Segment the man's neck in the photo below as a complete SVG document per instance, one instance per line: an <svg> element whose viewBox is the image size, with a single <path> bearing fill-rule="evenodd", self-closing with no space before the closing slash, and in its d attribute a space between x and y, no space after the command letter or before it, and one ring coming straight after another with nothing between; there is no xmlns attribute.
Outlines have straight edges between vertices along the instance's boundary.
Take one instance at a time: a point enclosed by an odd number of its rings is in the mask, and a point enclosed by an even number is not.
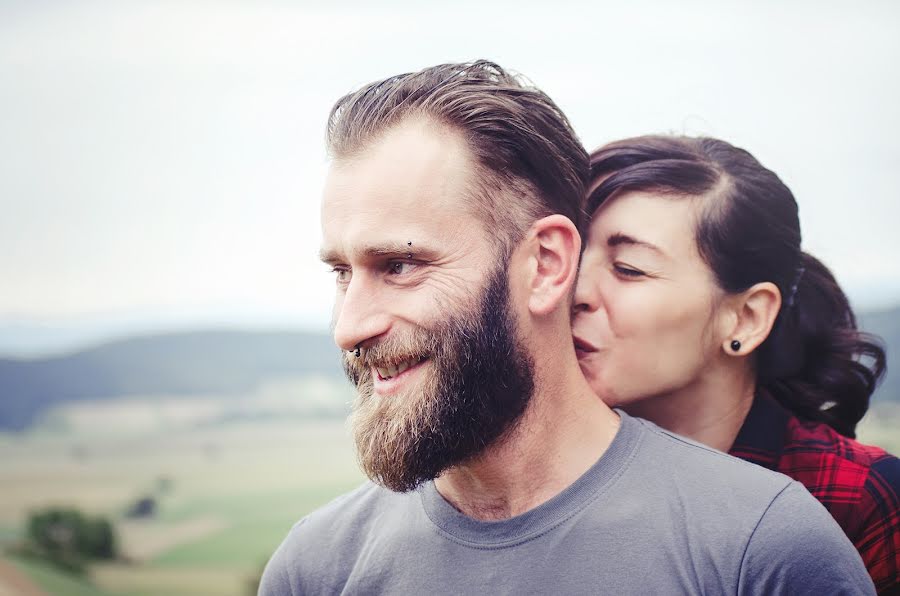
<svg viewBox="0 0 900 596"><path fill-rule="evenodd" d="M476 458L447 471L434 481L438 492L454 507L467 516L488 521L507 519L532 509L556 496L586 472L608 448L619 428L620 418L596 397L576 370L569 383L561 383L556 390L536 390L528 409L516 426L499 441Z"/></svg>

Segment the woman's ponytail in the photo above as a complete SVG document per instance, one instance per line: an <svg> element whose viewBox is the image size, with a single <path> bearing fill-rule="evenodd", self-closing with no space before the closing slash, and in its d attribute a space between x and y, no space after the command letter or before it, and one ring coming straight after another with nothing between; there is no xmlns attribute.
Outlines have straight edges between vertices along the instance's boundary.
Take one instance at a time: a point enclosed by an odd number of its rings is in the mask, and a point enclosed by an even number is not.
<svg viewBox="0 0 900 596"><path fill-rule="evenodd" d="M868 409L869 400L885 370L885 353L876 337L858 331L854 314L844 293L827 267L814 257L804 252L792 286L784 290L782 307L773 331L757 352L757 373L759 385L800 418L824 422L845 436L854 437L856 425Z"/></svg>

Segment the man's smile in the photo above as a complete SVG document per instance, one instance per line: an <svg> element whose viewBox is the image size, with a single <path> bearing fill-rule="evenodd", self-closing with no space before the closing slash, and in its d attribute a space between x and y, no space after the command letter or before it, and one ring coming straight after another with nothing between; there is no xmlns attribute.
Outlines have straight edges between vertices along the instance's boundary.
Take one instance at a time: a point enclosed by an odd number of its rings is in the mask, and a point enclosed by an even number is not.
<svg viewBox="0 0 900 596"><path fill-rule="evenodd" d="M403 384L412 379L422 366L428 360L425 356L421 358L406 360L394 365L386 366L372 366L372 376L374 389L376 393L384 395L392 393L398 390Z"/></svg>
<svg viewBox="0 0 900 596"><path fill-rule="evenodd" d="M373 368L377 371L379 379L386 380L397 376L413 366L418 364L425 358L412 358L400 362L394 365L382 366L374 366Z"/></svg>

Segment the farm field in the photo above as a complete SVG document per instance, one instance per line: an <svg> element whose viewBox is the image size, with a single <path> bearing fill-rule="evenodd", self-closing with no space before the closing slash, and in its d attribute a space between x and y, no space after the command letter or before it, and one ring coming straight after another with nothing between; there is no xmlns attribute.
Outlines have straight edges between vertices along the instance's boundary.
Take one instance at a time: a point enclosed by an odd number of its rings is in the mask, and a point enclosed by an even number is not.
<svg viewBox="0 0 900 596"><path fill-rule="evenodd" d="M258 576L266 560L291 527L304 514L360 483L363 477L356 467L347 425L341 420L308 420L291 419L226 423L207 428L180 428L134 435L117 433L114 428L94 432L59 435L42 433L0 437L0 482L4 489L0 505L0 541L11 543L19 537L28 511L50 505L77 507L85 512L112 516L127 563L92 565L88 580L100 591L91 591L87 582L78 583L81 593L130 596L159 595L243 595L251 592L250 583ZM62 593L57 573L32 561L12 560L12 564L51 594ZM158 503L157 514L147 519L127 519L123 514L135 501L151 494Z"/></svg>
<svg viewBox="0 0 900 596"><path fill-rule="evenodd" d="M0 543L11 544L21 537L27 512L45 506L75 506L88 513L109 515L114 521L126 562L92 565L86 578L74 578L34 561L15 559L0 560L0 594L3 594L3 569L13 568L47 594L95 596L207 595L236 596L254 593L253 583L270 555L297 519L364 480L357 468L346 421L333 418L311 419L294 415L202 425L164 422L140 426L110 424L110 418L96 415L97 425L80 424L65 432L41 430L22 435L0 435ZM860 438L900 454L900 412L885 410L868 417L860 427ZM124 514L139 498L151 496L159 506L152 518L130 519Z"/></svg>

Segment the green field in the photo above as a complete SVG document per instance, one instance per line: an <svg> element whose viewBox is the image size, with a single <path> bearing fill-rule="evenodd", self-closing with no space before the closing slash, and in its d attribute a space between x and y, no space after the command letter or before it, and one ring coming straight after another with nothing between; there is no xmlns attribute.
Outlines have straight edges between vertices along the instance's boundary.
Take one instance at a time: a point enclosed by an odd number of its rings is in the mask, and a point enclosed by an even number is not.
<svg viewBox="0 0 900 596"><path fill-rule="evenodd" d="M298 518L361 482L345 422L337 420L310 421L297 418L251 422L235 422L204 428L168 428L137 434L117 432L115 428L65 434L40 433L0 438L0 485L5 489L0 505L0 540L10 544L21 536L22 523L29 510L48 505L74 506L90 512L113 516L128 563L93 565L87 580L74 583L83 594L152 595L244 595L267 559ZM66 576L33 562L15 560L15 564L50 594L76 593L58 582ZM132 502L144 495L156 495L160 508L152 519L128 520L123 514Z"/></svg>
<svg viewBox="0 0 900 596"><path fill-rule="evenodd" d="M363 481L354 459L351 440L345 422L287 417L209 425L163 423L136 427L109 424L109 417L100 416L94 403L96 425L80 423L67 432L36 431L25 435L0 435L0 487L0 542L10 544L21 537L23 522L31 509L52 505L76 506L87 512L112 516L128 562L94 565L85 579L73 578L33 561L12 560L12 564L48 594L84 596L246 595L265 562L298 518ZM900 411L882 410L868 417L859 430L861 439L900 453ZM137 498L153 494L160 504L156 515L148 520L125 519L124 512ZM134 402L141 412L146 413L146 403Z"/></svg>
<svg viewBox="0 0 900 596"><path fill-rule="evenodd" d="M50 594L56 594L68 596L111 596L97 587L86 578L74 577L66 573L35 561L12 558L7 560L12 566L20 571L25 576L30 578L43 590Z"/></svg>

